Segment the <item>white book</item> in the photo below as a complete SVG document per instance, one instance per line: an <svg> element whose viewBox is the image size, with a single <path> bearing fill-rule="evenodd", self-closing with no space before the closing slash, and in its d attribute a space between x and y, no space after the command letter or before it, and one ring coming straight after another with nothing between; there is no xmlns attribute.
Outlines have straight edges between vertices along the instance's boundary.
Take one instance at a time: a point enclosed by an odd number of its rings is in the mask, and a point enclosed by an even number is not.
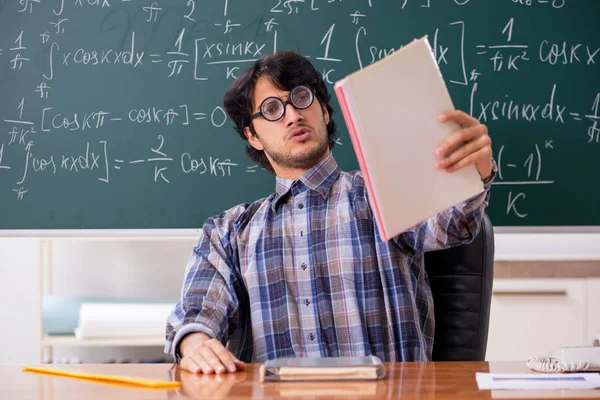
<svg viewBox="0 0 600 400"><path fill-rule="evenodd" d="M450 174L434 167L437 159L434 153L444 138L460 128L457 124L450 122L440 123L437 118L441 114L455 109L427 38L423 36L385 58L336 82L334 87L366 185L371 204L382 240L387 240L434 215L482 192L483 184L474 164Z"/></svg>

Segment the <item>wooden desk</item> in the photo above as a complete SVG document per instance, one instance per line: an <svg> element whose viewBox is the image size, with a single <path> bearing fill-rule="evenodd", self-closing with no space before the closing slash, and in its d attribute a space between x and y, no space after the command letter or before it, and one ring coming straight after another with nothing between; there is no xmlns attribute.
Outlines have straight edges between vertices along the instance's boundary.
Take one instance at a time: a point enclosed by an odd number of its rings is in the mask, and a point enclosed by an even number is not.
<svg viewBox="0 0 600 400"><path fill-rule="evenodd" d="M23 372L20 366L8 365L0 366L0 399L36 399L40 400L99 399L105 400L136 399L240 399L261 398L270 399L293 398L324 399L410 399L421 398L432 399L442 398L446 399L545 398L600 398L600 390L514 391L478 391L475 379L475 372L508 372L523 373L528 371L523 362L448 362L444 363L400 363L386 364L388 371L386 379L375 382L346 382L270 383L260 384L258 376L258 365L249 365L246 372L222 375L195 375L166 364L125 364L81 365L77 367L90 372L131 375L157 379L178 380L182 382L181 389L174 390L143 389L96 383L78 379Z"/></svg>

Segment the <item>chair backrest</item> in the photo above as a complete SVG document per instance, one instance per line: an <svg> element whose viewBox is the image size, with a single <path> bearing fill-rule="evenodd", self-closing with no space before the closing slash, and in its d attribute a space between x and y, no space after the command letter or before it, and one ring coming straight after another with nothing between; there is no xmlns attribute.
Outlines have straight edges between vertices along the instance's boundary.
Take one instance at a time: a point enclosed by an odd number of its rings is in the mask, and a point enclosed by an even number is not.
<svg viewBox="0 0 600 400"><path fill-rule="evenodd" d="M494 264L494 234L490 219L484 214L480 231L472 242L453 248L425 253L425 265L434 299L435 327L432 361L484 361L487 345Z"/></svg>

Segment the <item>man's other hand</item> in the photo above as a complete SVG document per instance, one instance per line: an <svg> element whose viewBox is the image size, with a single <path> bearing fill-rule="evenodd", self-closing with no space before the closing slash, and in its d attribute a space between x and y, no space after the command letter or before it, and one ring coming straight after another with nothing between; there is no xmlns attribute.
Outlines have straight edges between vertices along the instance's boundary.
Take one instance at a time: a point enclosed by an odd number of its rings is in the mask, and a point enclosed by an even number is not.
<svg viewBox="0 0 600 400"><path fill-rule="evenodd" d="M221 374L227 372L245 371L245 364L238 359L221 344L218 340L214 339L203 333L193 333L186 336L179 345L181 357L180 367L193 373L215 374Z"/></svg>
<svg viewBox="0 0 600 400"><path fill-rule="evenodd" d="M444 113L438 117L439 121L444 123L450 121L457 123L461 128L450 135L443 141L435 151L435 155L439 158L434 167L439 169L443 169L448 172L453 172L472 164L475 165L482 179L488 178L492 172L492 155L491 140L488 134L488 130L486 126L463 111L457 110Z"/></svg>

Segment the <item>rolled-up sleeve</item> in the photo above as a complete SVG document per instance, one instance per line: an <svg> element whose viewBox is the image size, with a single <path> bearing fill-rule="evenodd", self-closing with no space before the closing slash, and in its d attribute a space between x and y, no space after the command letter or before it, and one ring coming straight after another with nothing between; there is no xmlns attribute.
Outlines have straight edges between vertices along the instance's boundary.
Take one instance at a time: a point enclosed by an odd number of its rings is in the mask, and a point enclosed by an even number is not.
<svg viewBox="0 0 600 400"><path fill-rule="evenodd" d="M167 320L165 352L173 355L176 361L180 362L179 344L184 337L190 333L201 332L226 344L229 334L235 327L237 323L237 312L239 304L236 292L240 288L239 270L234 263L237 258L233 256L232 244L230 238L234 236L232 232L232 221L225 213L218 217L208 219L204 225L197 244L189 256L180 300Z"/></svg>
<svg viewBox="0 0 600 400"><path fill-rule="evenodd" d="M481 193L469 199L435 215L400 234L394 238L396 244L407 251L425 252L443 249L468 243L474 239L479 231L483 214L489 202L491 185L487 184Z"/></svg>

